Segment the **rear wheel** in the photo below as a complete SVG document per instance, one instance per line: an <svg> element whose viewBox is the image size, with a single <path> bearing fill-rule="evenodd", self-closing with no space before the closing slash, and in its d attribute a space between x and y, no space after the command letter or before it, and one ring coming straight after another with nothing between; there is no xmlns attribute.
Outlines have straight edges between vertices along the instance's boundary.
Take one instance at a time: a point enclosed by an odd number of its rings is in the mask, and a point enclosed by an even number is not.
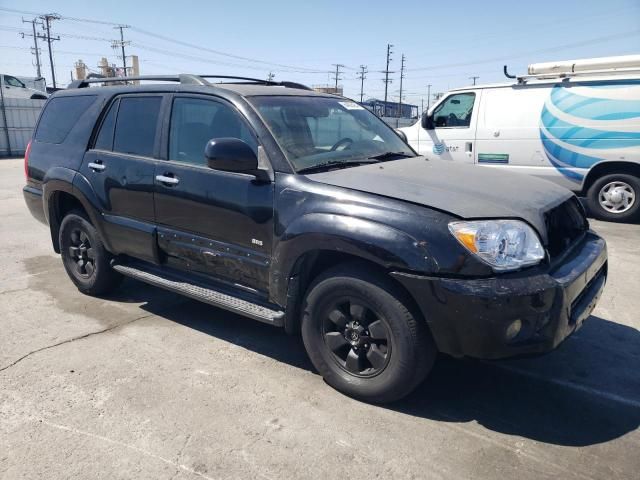
<svg viewBox="0 0 640 480"><path fill-rule="evenodd" d="M108 293L116 288L122 279L121 275L114 271L110 265L111 255L104 247L97 231L81 211L73 211L65 216L61 224L59 235L59 241L63 263L68 275L80 291L89 295L99 295Z"/></svg>
<svg viewBox="0 0 640 480"><path fill-rule="evenodd" d="M424 379L434 363L436 352L435 345L424 322L408 308L402 292L387 278L362 265L350 264L325 272L313 283L305 300L303 312L302 333L305 346L312 362L327 383L343 393L367 401L382 403L397 400L408 394Z"/></svg>
<svg viewBox="0 0 640 480"><path fill-rule="evenodd" d="M633 175L625 174L610 174L597 179L591 186L588 191L587 195L590 211L597 218L608 221L627 222L635 221L640 219L640 178Z"/></svg>

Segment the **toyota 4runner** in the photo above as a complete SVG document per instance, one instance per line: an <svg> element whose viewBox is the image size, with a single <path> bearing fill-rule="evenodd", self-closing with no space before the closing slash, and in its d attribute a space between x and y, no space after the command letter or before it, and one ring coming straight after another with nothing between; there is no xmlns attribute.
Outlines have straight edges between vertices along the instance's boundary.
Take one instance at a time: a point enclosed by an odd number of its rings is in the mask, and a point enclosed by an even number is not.
<svg viewBox="0 0 640 480"><path fill-rule="evenodd" d="M126 276L301 334L309 357L327 383L351 396L373 402L389 402L405 396L427 376L438 353L489 359L550 351L581 325L590 314L602 292L607 274L606 242L591 230L576 196L558 185L526 176L457 165L418 156L395 131L358 104L346 98L314 92L301 85L234 77L182 75L174 77L140 77L129 81L153 80L157 83L92 87L93 83L111 84L115 79L78 81L52 96L45 105L25 157L25 200L33 216L49 225L53 249L60 254L68 276L83 294L106 295Z"/></svg>

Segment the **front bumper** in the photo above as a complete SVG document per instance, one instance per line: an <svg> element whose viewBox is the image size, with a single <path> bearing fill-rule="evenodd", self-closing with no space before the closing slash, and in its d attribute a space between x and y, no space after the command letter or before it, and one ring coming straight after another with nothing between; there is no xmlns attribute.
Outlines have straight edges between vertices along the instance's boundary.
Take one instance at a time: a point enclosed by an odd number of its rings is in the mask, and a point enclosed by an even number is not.
<svg viewBox="0 0 640 480"><path fill-rule="evenodd" d="M484 279L460 279L429 277L397 272L393 274L409 291L424 315L439 350L454 356L468 356L477 358L494 359L526 354L542 353L553 349L580 326L593 310L603 291L607 274L607 252L605 240L590 231L559 264L544 273L530 273L526 271ZM520 320L522 327L518 334L509 340L507 330L516 320Z"/></svg>

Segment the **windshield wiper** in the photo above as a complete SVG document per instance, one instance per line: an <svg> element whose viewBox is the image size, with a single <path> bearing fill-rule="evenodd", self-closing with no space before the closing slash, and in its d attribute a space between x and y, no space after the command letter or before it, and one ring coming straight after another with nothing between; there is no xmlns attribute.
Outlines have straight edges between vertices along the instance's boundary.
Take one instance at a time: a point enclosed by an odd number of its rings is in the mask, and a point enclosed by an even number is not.
<svg viewBox="0 0 640 480"><path fill-rule="evenodd" d="M381 161L397 159L413 157L415 155L402 152L392 152L388 151L390 152L385 152L380 154L368 157L368 159L373 160Z"/></svg>
<svg viewBox="0 0 640 480"><path fill-rule="evenodd" d="M362 165L366 164L375 163L380 160L372 157L372 158L364 160L350 161L346 161L334 160L322 163L301 169L296 172L298 173L310 173L332 168L345 168Z"/></svg>

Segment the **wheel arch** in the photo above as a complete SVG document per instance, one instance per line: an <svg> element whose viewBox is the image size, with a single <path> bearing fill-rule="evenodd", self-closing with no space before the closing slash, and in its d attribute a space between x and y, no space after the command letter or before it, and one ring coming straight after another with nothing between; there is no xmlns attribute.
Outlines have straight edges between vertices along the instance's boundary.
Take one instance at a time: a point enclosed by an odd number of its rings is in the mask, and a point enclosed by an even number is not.
<svg viewBox="0 0 640 480"><path fill-rule="evenodd" d="M106 248L110 249L105 236L99 211L94 207L95 203L90 200L93 191L87 181L85 190L77 187L79 174L72 170L64 168L56 168L49 172L43 182L43 195L44 209L50 231L53 248L56 253L60 253L59 236L60 226L65 215L70 211L76 209L83 211L97 230Z"/></svg>
<svg viewBox="0 0 640 480"><path fill-rule="evenodd" d="M586 195L591 186L600 178L606 175L617 173L634 175L640 178L640 163L632 161L620 160L622 161L606 161L598 163L591 168L585 177L582 188L582 194Z"/></svg>

